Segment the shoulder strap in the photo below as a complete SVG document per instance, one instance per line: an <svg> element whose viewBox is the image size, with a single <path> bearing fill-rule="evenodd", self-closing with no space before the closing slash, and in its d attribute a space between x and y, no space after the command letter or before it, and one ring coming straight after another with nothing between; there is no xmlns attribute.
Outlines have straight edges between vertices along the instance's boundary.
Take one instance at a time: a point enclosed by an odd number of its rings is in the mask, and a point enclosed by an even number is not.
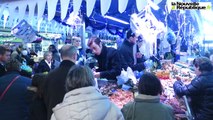
<svg viewBox="0 0 213 120"><path fill-rule="evenodd" d="M2 93L0 97L0 101L1 101L6 93L12 85L20 76L21 75L19 75L15 77L6 88L3 93Z"/></svg>

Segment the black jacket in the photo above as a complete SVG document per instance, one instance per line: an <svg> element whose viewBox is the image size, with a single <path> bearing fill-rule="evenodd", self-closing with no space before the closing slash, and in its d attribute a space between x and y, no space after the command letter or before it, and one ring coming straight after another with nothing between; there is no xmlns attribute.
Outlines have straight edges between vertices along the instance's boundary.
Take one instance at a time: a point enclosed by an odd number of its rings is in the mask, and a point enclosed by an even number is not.
<svg viewBox="0 0 213 120"><path fill-rule="evenodd" d="M105 78L109 80L116 80L116 76L120 75L121 71L120 55L119 54L117 50L113 48L107 48L107 47L103 45L103 47L100 55L95 55L96 59L98 60L98 64L99 68L97 71L98 72L100 72L100 78Z"/></svg>
<svg viewBox="0 0 213 120"><path fill-rule="evenodd" d="M6 69L0 62L0 77L4 75L5 75L6 71Z"/></svg>
<svg viewBox="0 0 213 120"><path fill-rule="evenodd" d="M65 89L65 83L66 77L68 73L70 68L74 65L76 64L72 62L67 60L65 60L61 62L60 66L52 71L47 75L47 79L45 83L44 93L44 97L45 103L47 110L47 120L49 120L51 118L52 112L52 108L54 108L57 104L62 102L63 99L66 92Z"/></svg>
<svg viewBox="0 0 213 120"><path fill-rule="evenodd" d="M51 68L49 67L47 63L46 63L44 59L42 60L41 60L37 68L36 73L39 73L48 72L54 69L55 67L53 61L51 64Z"/></svg>
<svg viewBox="0 0 213 120"><path fill-rule="evenodd" d="M126 40L124 40L123 43L120 48L119 51L121 55L122 59L126 64L121 65L124 67L125 70L128 66L134 71L136 70L141 71L145 69L145 66L142 60L142 57L141 59L137 59L137 62L134 66L134 62L133 49L134 44L133 44ZM137 46L137 52L139 52L139 48Z"/></svg>
<svg viewBox="0 0 213 120"><path fill-rule="evenodd" d="M41 97L40 99L38 96L34 98L31 105L30 106L30 118L29 116L30 120L46 120L47 118L47 113L44 101Z"/></svg>
<svg viewBox="0 0 213 120"><path fill-rule="evenodd" d="M6 93L3 98L0 102L0 120L29 120L29 103L30 105L32 95L28 92L27 87L31 85L31 80L28 78L21 76L11 85L11 86ZM10 83L16 76L21 75L17 72L10 72L4 75L5 76L0 77L0 94L4 93L3 92Z"/></svg>
<svg viewBox="0 0 213 120"><path fill-rule="evenodd" d="M181 97L184 95L191 97L191 106L194 113L196 117L196 120L212 120L213 116L213 72L205 72L193 80L192 81L189 85L182 85L182 83L178 81L176 81L173 87L176 94L180 97Z"/></svg>

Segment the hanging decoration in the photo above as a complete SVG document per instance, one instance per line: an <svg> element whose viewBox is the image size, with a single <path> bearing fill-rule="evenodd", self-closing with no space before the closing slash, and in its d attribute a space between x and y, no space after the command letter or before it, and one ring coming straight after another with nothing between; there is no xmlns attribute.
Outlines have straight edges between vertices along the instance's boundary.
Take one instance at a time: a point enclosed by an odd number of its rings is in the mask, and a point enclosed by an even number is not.
<svg viewBox="0 0 213 120"><path fill-rule="evenodd" d="M130 26L132 30L136 33L140 35L144 38L146 46L146 51L148 51L146 57L148 58L153 55L156 54L156 44L157 36L160 32L165 31L165 27L163 23L157 20L156 18L151 11L151 10L150 6L146 6L142 11L137 14L132 14L130 20Z"/></svg>
<svg viewBox="0 0 213 120"><path fill-rule="evenodd" d="M23 20L26 13L27 3L19 1L16 3L13 4L18 4L19 6L18 7L19 11L18 15L19 21Z"/></svg>
<svg viewBox="0 0 213 120"><path fill-rule="evenodd" d="M10 15L9 18L8 22L11 23L11 26L12 28L15 23L15 13L17 16L16 9L17 5L13 4L11 4L9 8L8 7Z"/></svg>
<svg viewBox="0 0 213 120"><path fill-rule="evenodd" d="M128 4L128 0L119 0L118 3L118 10L121 14L122 13L125 11Z"/></svg>
<svg viewBox="0 0 213 120"><path fill-rule="evenodd" d="M2 13L4 9L4 4L3 4L1 5L0 6L0 16L2 16Z"/></svg>
<svg viewBox="0 0 213 120"><path fill-rule="evenodd" d="M54 18L56 11L56 7L58 0L47 0L48 10L48 20L50 21Z"/></svg>
<svg viewBox="0 0 213 120"><path fill-rule="evenodd" d="M70 2L70 0L60 0L61 8L61 20L64 20L67 14L67 12Z"/></svg>
<svg viewBox="0 0 213 120"><path fill-rule="evenodd" d="M162 0L154 0L155 5L156 4L159 4Z"/></svg>
<svg viewBox="0 0 213 120"><path fill-rule="evenodd" d="M4 17L4 23L3 27L5 28L6 27L6 23L8 19L9 15L9 10L8 9L4 9L3 13Z"/></svg>
<svg viewBox="0 0 213 120"><path fill-rule="evenodd" d="M35 7L36 5L36 1L33 1L28 3L29 9L29 14L28 18L34 18ZM32 25L33 21L33 19L29 19L30 24Z"/></svg>
<svg viewBox="0 0 213 120"><path fill-rule="evenodd" d="M96 0L87 0L86 3L87 1L86 6L87 11L85 12L87 12L87 16L90 17L91 13L92 15L93 9L95 5Z"/></svg>
<svg viewBox="0 0 213 120"><path fill-rule="evenodd" d="M38 21L40 19L40 17L41 19L44 13L46 2L46 0L38 0L37 3L38 8L37 6L38 9L36 10L38 11L37 16Z"/></svg>
<svg viewBox="0 0 213 120"><path fill-rule="evenodd" d="M43 18L40 18L38 21L37 26L37 30L39 33L40 29L41 23L43 20Z"/></svg>
<svg viewBox="0 0 213 120"><path fill-rule="evenodd" d="M147 0L136 0L136 4L138 11L140 11L144 9L144 8L147 4Z"/></svg>
<svg viewBox="0 0 213 120"><path fill-rule="evenodd" d="M79 11L81 6L82 0L73 0L73 14L76 15L77 15Z"/></svg>
<svg viewBox="0 0 213 120"><path fill-rule="evenodd" d="M101 13L103 17L108 11L110 7L111 3L112 0L100 0L101 6Z"/></svg>

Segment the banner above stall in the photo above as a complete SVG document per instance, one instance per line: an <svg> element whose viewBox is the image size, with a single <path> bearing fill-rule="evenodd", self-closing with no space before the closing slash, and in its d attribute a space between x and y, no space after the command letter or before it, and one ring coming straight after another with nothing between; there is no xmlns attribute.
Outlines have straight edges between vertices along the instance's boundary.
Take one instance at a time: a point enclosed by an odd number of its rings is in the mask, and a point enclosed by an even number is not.
<svg viewBox="0 0 213 120"><path fill-rule="evenodd" d="M193 1L201 2L213 2L209 0L0 0L0 15L3 20L2 24L4 27L8 25L7 22L11 23L15 23L21 21L22 19L29 18L27 21L31 26L33 21L33 16L36 16L38 30L43 26L42 23L51 23L50 21L54 20L61 24L66 26L64 27L58 27L54 28L54 25L50 24L53 26L54 30L67 31L73 22L72 21L77 21L73 24L77 24L85 20L86 27L90 26L95 29L101 30L106 29L110 31L117 31L123 34L126 30L130 28L130 24L131 15L135 13L137 14L144 10L148 6L152 7L150 13L153 13L152 18L156 17L157 20L165 24L166 27L170 27L174 31L180 29L182 23L186 25L187 19L182 19L184 15L186 17L191 16L190 20L192 25L193 24L201 23L202 21L200 17L199 10L171 10L171 2L195 2ZM196 25L196 31L202 30L200 26ZM145 22L148 24L149 23L153 23L153 21L149 22ZM42 27L47 29L49 25L46 25L47 27ZM188 12L187 16L183 13ZM145 16L149 16L147 13ZM73 16L76 18L73 20Z"/></svg>
<svg viewBox="0 0 213 120"><path fill-rule="evenodd" d="M99 9L100 12L103 17L109 13L109 9L113 7L116 7L117 11L121 13L125 13L125 12L129 7L127 6L133 6L133 4L137 6L135 8L139 11L143 9L148 3L147 0L136 0L133 3L133 0L116 0L116 2L113 0L61 0L20 0L22 1L16 0L1 0L0 3L0 16L4 15L4 26L6 25L6 21L7 21L9 16L10 20L11 21L22 20L26 14L30 18L34 18L32 17L36 15L38 20L40 20L43 16L46 11L47 13L47 17L49 21L50 21L55 18L56 15L59 11L61 21L64 21L70 15L67 13L71 13L75 15L79 13L79 11L85 11L81 9L86 9L85 12L85 16L90 17L94 16L93 15L94 11L98 11L95 9ZM163 0L153 0L155 4L157 4ZM99 3L98 7L100 8L96 8ZM85 5L83 8L81 6Z"/></svg>

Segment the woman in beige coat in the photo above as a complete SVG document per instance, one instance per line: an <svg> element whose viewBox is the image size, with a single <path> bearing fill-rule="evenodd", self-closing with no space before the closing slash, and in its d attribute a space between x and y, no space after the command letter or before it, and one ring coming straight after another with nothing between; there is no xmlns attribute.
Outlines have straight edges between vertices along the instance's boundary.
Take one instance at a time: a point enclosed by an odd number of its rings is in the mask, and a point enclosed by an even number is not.
<svg viewBox="0 0 213 120"><path fill-rule="evenodd" d="M62 103L57 105L53 110L53 114L51 120L124 120L123 116L120 110L112 103L111 103L109 99L101 94L95 87L95 83L93 74L90 68L83 66L78 66L76 65L71 68L67 76L67 80L65 85L68 92L65 94L64 99Z"/></svg>

